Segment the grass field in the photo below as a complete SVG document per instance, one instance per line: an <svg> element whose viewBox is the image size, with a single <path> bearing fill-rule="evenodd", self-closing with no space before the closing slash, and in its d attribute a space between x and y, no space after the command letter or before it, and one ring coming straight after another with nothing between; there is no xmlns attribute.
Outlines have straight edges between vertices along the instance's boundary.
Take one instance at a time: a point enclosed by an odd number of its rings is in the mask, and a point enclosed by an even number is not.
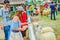
<svg viewBox="0 0 60 40"><path fill-rule="evenodd" d="M56 17L56 20L50 20L50 17L46 17L46 16L43 17L39 16L40 21L39 19L39 21L41 26L45 27L48 26L52 27L55 31L57 39L58 40L60 40L60 15L59 13ZM2 39L0 38L0 40L4 40Z"/></svg>

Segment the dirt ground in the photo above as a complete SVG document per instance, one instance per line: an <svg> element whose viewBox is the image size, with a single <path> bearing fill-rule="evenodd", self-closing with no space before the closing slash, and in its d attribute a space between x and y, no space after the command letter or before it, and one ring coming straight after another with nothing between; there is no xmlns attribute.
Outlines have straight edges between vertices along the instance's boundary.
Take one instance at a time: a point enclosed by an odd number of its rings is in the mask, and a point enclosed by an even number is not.
<svg viewBox="0 0 60 40"><path fill-rule="evenodd" d="M57 37L57 40L60 40L60 35L55 36Z"/></svg>

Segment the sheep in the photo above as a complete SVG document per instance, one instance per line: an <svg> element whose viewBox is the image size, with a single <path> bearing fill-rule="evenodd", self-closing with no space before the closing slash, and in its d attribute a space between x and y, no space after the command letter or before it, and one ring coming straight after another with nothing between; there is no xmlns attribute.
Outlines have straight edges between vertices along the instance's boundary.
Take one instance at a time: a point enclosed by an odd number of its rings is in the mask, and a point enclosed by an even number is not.
<svg viewBox="0 0 60 40"><path fill-rule="evenodd" d="M2 22L0 22L0 38L4 38L4 36L3 27Z"/></svg>
<svg viewBox="0 0 60 40"><path fill-rule="evenodd" d="M33 30L34 28L34 33L36 40L39 40L39 34L41 33L39 33L41 30L41 25L40 27L39 22L34 22L32 23L34 27Z"/></svg>
<svg viewBox="0 0 60 40"><path fill-rule="evenodd" d="M43 12L43 16L47 16L51 13L51 9L44 9Z"/></svg>
<svg viewBox="0 0 60 40"><path fill-rule="evenodd" d="M41 33L51 32L55 32L54 31L51 27L44 27L43 29L42 27Z"/></svg>
<svg viewBox="0 0 60 40"><path fill-rule="evenodd" d="M32 18L32 22L34 22L39 21L39 17L37 16L33 16L35 17L30 17Z"/></svg>
<svg viewBox="0 0 60 40"><path fill-rule="evenodd" d="M56 40L56 37L54 31L51 27L47 26L49 27L43 27L40 25L39 24L41 23L37 22L34 22L32 23L34 27L34 32L36 39L37 40ZM37 27L37 25L38 25L38 26Z"/></svg>
<svg viewBox="0 0 60 40"><path fill-rule="evenodd" d="M2 30L0 30L0 39L3 38L4 38L4 31Z"/></svg>
<svg viewBox="0 0 60 40"><path fill-rule="evenodd" d="M46 28L42 28L41 31L40 36L40 40L56 40L56 37L54 31L51 27L44 27Z"/></svg>

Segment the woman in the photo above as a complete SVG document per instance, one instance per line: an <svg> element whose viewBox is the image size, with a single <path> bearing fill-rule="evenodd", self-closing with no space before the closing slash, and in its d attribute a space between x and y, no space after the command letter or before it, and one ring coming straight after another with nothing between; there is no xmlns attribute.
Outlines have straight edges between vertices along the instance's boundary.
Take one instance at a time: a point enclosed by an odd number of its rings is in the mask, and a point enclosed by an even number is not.
<svg viewBox="0 0 60 40"><path fill-rule="evenodd" d="M28 24L30 23L27 23L28 16L27 15L25 11L21 11L20 13L20 17L19 18L21 22L22 23L26 23L22 25L21 24L21 28L25 28L25 30L20 32L22 33L22 35L24 39L25 40L26 40L27 36L26 38L26 32L28 28ZM28 33L27 32L27 34L28 34Z"/></svg>

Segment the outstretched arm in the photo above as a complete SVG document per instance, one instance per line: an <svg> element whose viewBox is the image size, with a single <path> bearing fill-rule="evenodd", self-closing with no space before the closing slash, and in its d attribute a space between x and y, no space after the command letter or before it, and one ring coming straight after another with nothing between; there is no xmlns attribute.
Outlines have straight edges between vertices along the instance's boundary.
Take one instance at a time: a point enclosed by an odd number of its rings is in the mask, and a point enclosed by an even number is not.
<svg viewBox="0 0 60 40"><path fill-rule="evenodd" d="M12 28L12 30L21 31L23 31L27 29L25 27L21 28L20 27L18 28Z"/></svg>
<svg viewBox="0 0 60 40"><path fill-rule="evenodd" d="M28 24L30 24L30 22L24 22L26 23L21 23L21 25Z"/></svg>
<svg viewBox="0 0 60 40"><path fill-rule="evenodd" d="M20 28L12 28L12 30L18 30L18 31L22 29Z"/></svg>

